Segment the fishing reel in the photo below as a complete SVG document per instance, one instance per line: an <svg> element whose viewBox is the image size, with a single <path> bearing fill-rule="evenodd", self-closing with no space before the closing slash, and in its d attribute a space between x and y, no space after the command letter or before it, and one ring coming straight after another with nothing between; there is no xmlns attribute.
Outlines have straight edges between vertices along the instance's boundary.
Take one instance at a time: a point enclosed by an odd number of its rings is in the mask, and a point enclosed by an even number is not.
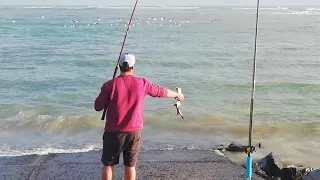
<svg viewBox="0 0 320 180"><path fill-rule="evenodd" d="M246 147L245 152L247 154L251 154L255 151L255 147L254 146L250 147L248 147L250 146Z"/></svg>
<svg viewBox="0 0 320 180"><path fill-rule="evenodd" d="M245 150L246 155L247 154L251 154L256 151L256 147L254 146L250 146L252 147L247 146ZM261 144L260 142L257 146L258 146L260 149L262 145Z"/></svg>
<svg viewBox="0 0 320 180"><path fill-rule="evenodd" d="M175 106L177 111L177 115L180 115L182 119L183 120L184 120L184 116L182 114L180 110L181 102L178 100L177 99L174 105ZM177 93L181 93L182 91L180 87L176 87L176 91Z"/></svg>

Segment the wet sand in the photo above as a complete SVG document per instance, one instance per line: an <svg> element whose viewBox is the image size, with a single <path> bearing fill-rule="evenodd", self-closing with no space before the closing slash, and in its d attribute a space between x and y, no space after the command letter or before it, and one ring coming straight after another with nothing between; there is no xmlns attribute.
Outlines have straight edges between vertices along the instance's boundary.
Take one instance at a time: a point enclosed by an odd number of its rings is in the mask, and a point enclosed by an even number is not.
<svg viewBox="0 0 320 180"><path fill-rule="evenodd" d="M218 154L214 151L199 151L182 149L180 150L167 151L155 150L147 150L141 151L137 168L137 179L158 180L184 179L219 180L241 180L245 179L245 169L239 164L233 163L227 158ZM92 151L84 153L64 154L33 155L12 157L0 157L0 180L7 180L12 179L17 180L24 180L28 179L32 180L53 179L101 179L101 170L102 166L100 161L101 151ZM123 179L123 168L122 157L120 163L115 169L115 179ZM253 180L261 180L263 179L253 174Z"/></svg>

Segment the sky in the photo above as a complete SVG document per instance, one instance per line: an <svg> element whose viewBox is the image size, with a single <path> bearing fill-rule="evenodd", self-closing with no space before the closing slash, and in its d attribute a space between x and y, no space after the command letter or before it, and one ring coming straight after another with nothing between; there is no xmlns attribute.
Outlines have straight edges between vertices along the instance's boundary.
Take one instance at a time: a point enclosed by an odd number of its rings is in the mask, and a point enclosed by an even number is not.
<svg viewBox="0 0 320 180"><path fill-rule="evenodd" d="M67 5L80 5L78 6L87 5L93 5L116 6L133 6L136 0L0 0L0 5L60 5L62 6ZM138 5L143 6L159 6L163 5L172 6L255 6L258 0L140 0ZM299 5L312 6L316 6L320 5L320 0L260 0L261 6L295 6Z"/></svg>

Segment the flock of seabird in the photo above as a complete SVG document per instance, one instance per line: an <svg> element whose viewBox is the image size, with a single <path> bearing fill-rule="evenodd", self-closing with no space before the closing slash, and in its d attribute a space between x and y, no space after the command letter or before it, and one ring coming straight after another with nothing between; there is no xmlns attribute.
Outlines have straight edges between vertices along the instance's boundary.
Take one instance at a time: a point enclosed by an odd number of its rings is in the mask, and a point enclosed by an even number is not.
<svg viewBox="0 0 320 180"><path fill-rule="evenodd" d="M141 18L139 18L131 23L131 27L139 26L143 24L144 23L149 26L152 24L162 26L166 24L167 24L170 26L175 25L180 26L186 23L190 23L191 22L190 20L180 21L176 21L172 19L167 20L165 17L161 17L160 20L162 21L157 21L157 17L150 17L144 20ZM70 25L65 24L64 27L81 27L83 26L83 22L81 25L80 20L76 20L72 19L70 21L71 25L69 24ZM98 17L96 20L91 23L85 24L88 26L95 26L100 24L98 23L102 20ZM110 26L118 26L122 21L122 19L118 18L117 22L109 23ZM45 19L44 16L38 16L37 19ZM129 23L129 20L128 22L123 24L126 28ZM193 23L197 24L199 22L195 21ZM13 20L12 23L16 23L17 22ZM215 21L211 21L211 22L215 22L218 20L213 20Z"/></svg>

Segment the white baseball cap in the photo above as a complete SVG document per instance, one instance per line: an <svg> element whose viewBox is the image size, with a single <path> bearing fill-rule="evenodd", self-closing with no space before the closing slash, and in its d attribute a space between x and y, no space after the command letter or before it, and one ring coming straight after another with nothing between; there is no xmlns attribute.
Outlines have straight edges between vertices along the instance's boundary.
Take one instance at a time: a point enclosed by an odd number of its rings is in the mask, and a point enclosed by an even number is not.
<svg viewBox="0 0 320 180"><path fill-rule="evenodd" d="M133 67L135 64L135 55L127 53L124 53L121 57L119 61L119 65L122 67L124 67L124 63L127 62L127 65L128 63L129 67Z"/></svg>

